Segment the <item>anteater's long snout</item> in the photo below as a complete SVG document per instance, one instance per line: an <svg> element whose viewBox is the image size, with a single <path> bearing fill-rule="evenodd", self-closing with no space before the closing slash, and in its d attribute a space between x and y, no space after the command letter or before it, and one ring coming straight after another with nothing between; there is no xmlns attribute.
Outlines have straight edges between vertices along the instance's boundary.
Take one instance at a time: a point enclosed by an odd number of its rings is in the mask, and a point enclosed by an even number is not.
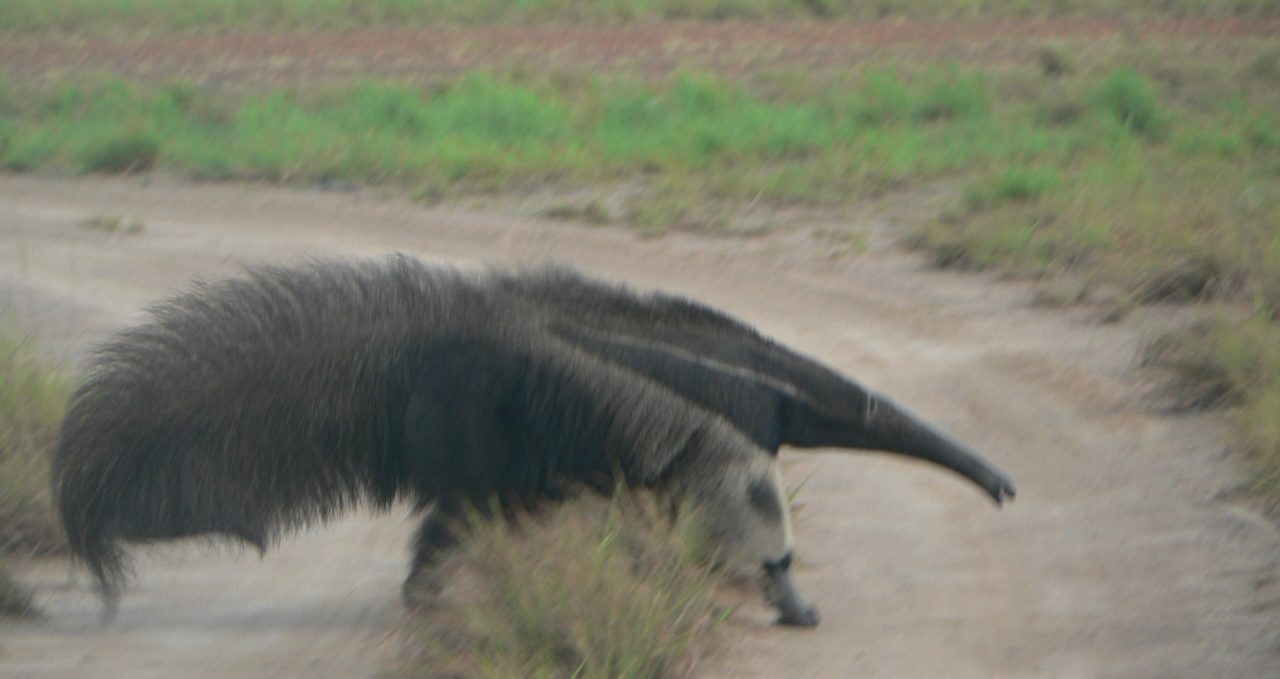
<svg viewBox="0 0 1280 679"><path fill-rule="evenodd" d="M865 417L863 425L870 441L868 447L918 458L953 470L981 487L999 504L1016 496L1016 487L1010 478L969 447L951 435L934 426L886 398L873 394L868 397Z"/></svg>

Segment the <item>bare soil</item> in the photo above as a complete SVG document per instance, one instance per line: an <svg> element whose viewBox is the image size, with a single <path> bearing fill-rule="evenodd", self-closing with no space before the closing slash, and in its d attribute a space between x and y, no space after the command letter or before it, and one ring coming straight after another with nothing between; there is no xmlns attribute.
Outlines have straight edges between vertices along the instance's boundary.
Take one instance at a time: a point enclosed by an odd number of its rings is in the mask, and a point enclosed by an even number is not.
<svg viewBox="0 0 1280 679"><path fill-rule="evenodd" d="M1032 293L1020 283L934 271L892 246L897 226L930 206L927 192L880 206L819 215L787 229L754 238L719 239L676 233L655 240L624 231L539 220L525 202L426 208L367 192L335 194L229 184L196 186L160 181L0 177L0 183L0 311L41 332L49 350L77 364L94 341L131 320L147 301L171 293L195 277L223 275L248 262L400 251L464 266L557 259L606 277L686 293L741 315L771 334L894 396L969 441L1016 477L1021 497L1001 512L973 488L945 471L884 456L833 451L785 451L788 479L800 488L798 583L823 608L824 624L811 632L776 628L764 606L749 602L724 625L718 650L698 666L704 677L1280 677L1280 536L1270 524L1230 498L1245 472L1222 445L1225 422L1217 415L1167 417L1151 412L1143 400L1146 385L1132 367L1144 331L1139 320L1101 326L1085 311L1031 307ZM0 623L0 677L345 677L378 675L398 660L399 593L410 523L397 512L312 529L265 556L197 543L139 548L136 577L115 624L102 629L89 580L59 560L26 563L18 573L45 611L40 620ZM138 233L106 232L83 225L105 215L136 217L146 226ZM831 232L863 233L871 251L853 255L839 250Z"/></svg>
<svg viewBox="0 0 1280 679"><path fill-rule="evenodd" d="M1172 38L1184 43L1213 43L1242 38L1268 38L1280 35L1280 17L1169 20L1072 19L1068 20L817 22L646 23L610 26L560 25L366 30L339 32L238 33L190 36L136 36L90 39L67 36L12 37L0 42L0 75L17 80L36 80L64 73L112 73L140 79L232 84L314 82L374 77L427 81L466 69L518 67L532 73L558 69L580 70L627 69L659 75L684 66L740 73L785 67L821 71L849 69L871 56L897 48L909 50L908 57L928 56L985 61L1024 61L1033 57L1046 41L1066 41L1087 46Z"/></svg>

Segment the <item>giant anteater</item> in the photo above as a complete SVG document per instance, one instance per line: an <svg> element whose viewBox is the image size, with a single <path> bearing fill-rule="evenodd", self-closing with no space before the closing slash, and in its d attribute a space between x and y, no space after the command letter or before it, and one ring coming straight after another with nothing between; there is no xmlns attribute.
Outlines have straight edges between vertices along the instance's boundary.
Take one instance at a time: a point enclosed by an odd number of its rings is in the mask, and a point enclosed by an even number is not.
<svg viewBox="0 0 1280 679"><path fill-rule="evenodd" d="M68 409L53 465L56 498L70 545L97 578L110 615L124 577L122 543L202 535L228 535L264 549L290 527L323 521L357 502L384 508L400 498L430 508L418 532L406 595L411 597L437 555L457 539L452 530L466 507L532 507L577 481L608 488L616 481L657 490L704 513L725 567L756 576L785 624L816 625L817 611L797 594L788 571L793 545L789 514L775 457L780 444L880 449L929 460L964 474L999 502L1014 495L1013 483L967 448L882 398L711 308L666 294L642 295L558 268L466 273L395 256L362 262L320 261L294 268L252 267L243 277L201 285L153 308L149 322L124 331L101 347Z"/></svg>

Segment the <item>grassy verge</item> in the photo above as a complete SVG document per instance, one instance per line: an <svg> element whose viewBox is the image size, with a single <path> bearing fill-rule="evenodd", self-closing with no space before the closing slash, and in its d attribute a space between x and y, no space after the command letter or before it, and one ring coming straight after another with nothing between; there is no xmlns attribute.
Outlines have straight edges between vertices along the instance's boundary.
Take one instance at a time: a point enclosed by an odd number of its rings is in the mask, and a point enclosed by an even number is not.
<svg viewBox="0 0 1280 679"><path fill-rule="evenodd" d="M54 521L49 495L48 458L70 389L69 382L38 359L15 334L0 332L0 613L13 613L25 610L26 600L20 589L7 577L3 557L6 553L38 554L57 550L61 544L61 534Z"/></svg>
<svg viewBox="0 0 1280 679"><path fill-rule="evenodd" d="M409 643L411 650L398 676L637 678L683 676L693 667L715 624L727 614L712 600L717 578L697 552L697 543L690 531L655 520L655 511L631 498L617 498L611 503L589 497L555 509L548 516L526 520L517 533L499 524L479 524L474 538L443 569L450 587L415 617Z"/></svg>
<svg viewBox="0 0 1280 679"><path fill-rule="evenodd" d="M650 221L676 223L708 201L843 204L905 185L938 178L969 179L972 214L1012 215L1041 201L1083 194L1099 198L1093 210L1109 210L1112 197L1098 190L1123 183L1158 193L1163 177L1151 174L1168 165L1186 182L1246 163L1245 170L1265 172L1278 142L1275 97L1264 93L1280 79L1266 70L1277 54L1263 52L1248 82L1225 73L1238 89L1216 85L1210 75L1195 80L1213 87L1185 105L1163 108L1148 74L1099 66L1061 77L1044 75L1034 63L1016 70L975 71L940 65L881 64L836 78L793 72L762 74L743 81L688 72L657 82L622 76L547 76L477 73L422 87L376 82L312 90L274 89L235 92L178 85L142 86L111 79L41 85L0 84L0 166L13 170L52 169L70 172L129 172L160 166L199 178L245 178L310 183L338 180L400 185L428 196L466 190L512 189L535 185L582 186L639 179L645 196L624 215ZM1222 67L1246 72L1251 64L1230 63Z"/></svg>
<svg viewBox="0 0 1280 679"><path fill-rule="evenodd" d="M1229 3L1210 0L1063 0L1047 4L1028 0L976 0L960 3L937 0L880 0L874 3L845 0L493 0L190 0L181 3L165 0L8 0L0 5L0 35L52 31L95 34L178 31L239 30L349 29L353 28L505 23L519 25L534 21L585 22L613 22L643 20L845 19L866 20L893 18L934 19L1017 18L1079 16L1114 17L1260 16L1277 13L1269 0L1235 0Z"/></svg>
<svg viewBox="0 0 1280 679"><path fill-rule="evenodd" d="M308 91L277 89L233 94L182 86L152 88L115 81L42 87L11 85L0 92L0 165L13 170L49 168L72 172L129 172L162 166L200 178L238 177L308 183L337 179L402 185L428 195L461 190L511 189L538 184L579 186L639 178L659 200L675 204L669 222L688 211L678 206L713 199L788 202L844 202L904 181L942 175L1035 152L1045 140L1033 129L1012 137L1003 133L1005 121L993 114L990 94L982 75L939 69L913 75L881 71L831 90L791 73L756 88L707 75L686 73L656 84L636 79L472 74L426 88L376 83Z"/></svg>
<svg viewBox="0 0 1280 679"><path fill-rule="evenodd" d="M1272 509L1280 508L1280 401L1280 328L1273 319L1259 314L1245 315L1235 310L1220 310L1215 314L1189 327L1162 335L1147 348L1145 362L1172 372L1177 379L1168 386L1170 404L1175 408L1193 409L1231 405L1239 443L1254 453L1261 471L1253 487L1272 501Z"/></svg>
<svg viewBox="0 0 1280 679"><path fill-rule="evenodd" d="M1174 54L1161 65L1116 70L1099 79L1062 78L1062 91L1075 94L1045 98L1028 110L1048 128L1077 128L1085 117L1097 146L1076 143L1073 149L1014 159L1005 168L992 167L963 179L964 198L920 234L916 243L932 253L939 265L1001 269L1032 277L1072 281L1068 303L1082 300L1107 305L1114 317L1140 304L1197 304L1206 320L1165 334L1147 350L1146 364L1173 372L1180 408L1231 407L1237 422L1237 443L1258 461L1257 488L1280 497L1280 431L1275 423L1280 401L1280 155L1280 50L1272 48L1233 63L1211 60L1191 64L1185 55Z"/></svg>

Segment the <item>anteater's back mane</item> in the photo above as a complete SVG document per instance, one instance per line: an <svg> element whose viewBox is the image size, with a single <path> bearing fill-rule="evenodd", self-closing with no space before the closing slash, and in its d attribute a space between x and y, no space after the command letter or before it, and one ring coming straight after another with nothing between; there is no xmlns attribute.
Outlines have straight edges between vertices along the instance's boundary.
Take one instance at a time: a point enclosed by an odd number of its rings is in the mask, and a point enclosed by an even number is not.
<svg viewBox="0 0 1280 679"><path fill-rule="evenodd" d="M653 482L689 447L702 444L709 428L738 444L735 431L655 384L584 354L543 332L539 317L496 284L494 276L428 266L406 256L361 263L321 261L297 268L255 267L238 279L204 284L151 309L149 321L122 333L96 353L89 376L73 397L54 459L55 490L70 543L110 591L123 574L119 540L149 540L200 534L226 534L264 548L285 529L323 520L360 502L382 507L401 497L423 504L444 488L534 496L553 487L557 475L609 474L619 468L637 483Z"/></svg>

